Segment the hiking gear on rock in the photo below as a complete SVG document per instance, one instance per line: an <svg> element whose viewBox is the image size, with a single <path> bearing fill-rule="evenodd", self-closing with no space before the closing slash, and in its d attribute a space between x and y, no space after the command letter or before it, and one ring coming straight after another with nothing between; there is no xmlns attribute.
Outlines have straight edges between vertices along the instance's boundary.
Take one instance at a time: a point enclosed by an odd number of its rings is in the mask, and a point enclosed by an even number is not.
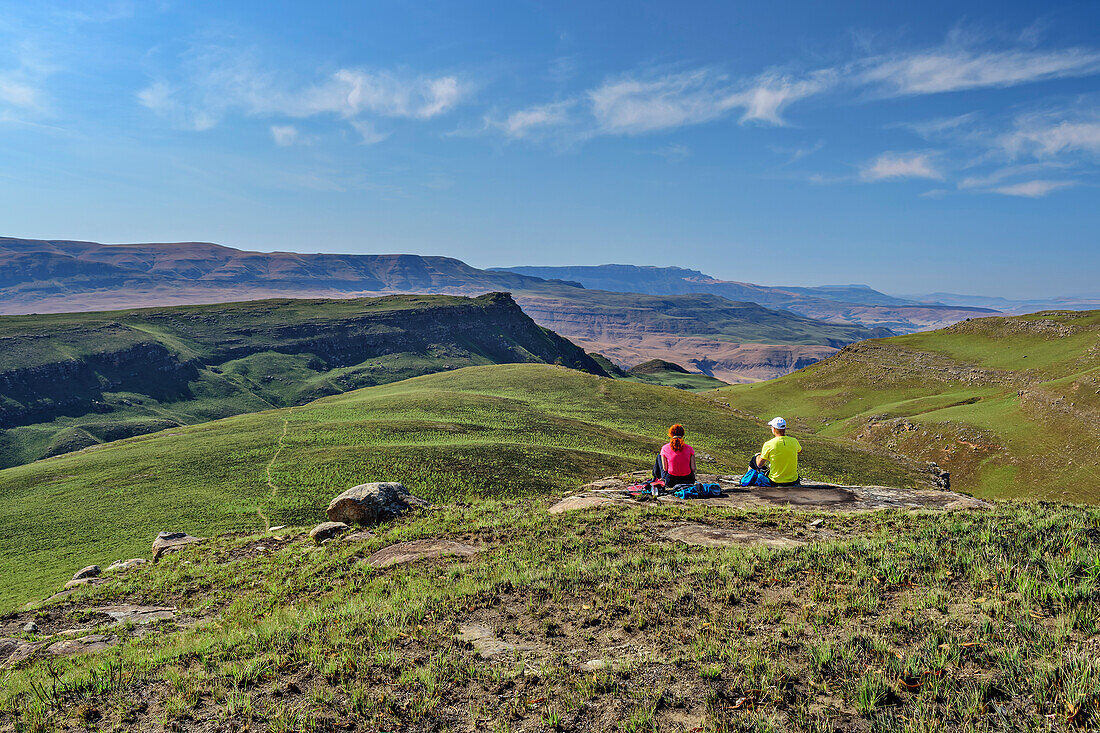
<svg viewBox="0 0 1100 733"><path fill-rule="evenodd" d="M769 478L767 473L751 466L741 478L740 483L741 486L747 486L770 487L774 485Z"/></svg>
<svg viewBox="0 0 1100 733"><path fill-rule="evenodd" d="M767 423L769 426L776 429L785 430L787 426L785 420L781 417L776 417Z"/></svg>
<svg viewBox="0 0 1100 733"><path fill-rule="evenodd" d="M682 499L699 498L703 498L722 495L721 485L714 483L705 484L701 483L693 483L674 492L675 496Z"/></svg>
<svg viewBox="0 0 1100 733"><path fill-rule="evenodd" d="M760 455L760 459L768 462L768 477L774 483L792 483L798 480L798 454L803 450L797 439L785 435L775 437L763 444Z"/></svg>

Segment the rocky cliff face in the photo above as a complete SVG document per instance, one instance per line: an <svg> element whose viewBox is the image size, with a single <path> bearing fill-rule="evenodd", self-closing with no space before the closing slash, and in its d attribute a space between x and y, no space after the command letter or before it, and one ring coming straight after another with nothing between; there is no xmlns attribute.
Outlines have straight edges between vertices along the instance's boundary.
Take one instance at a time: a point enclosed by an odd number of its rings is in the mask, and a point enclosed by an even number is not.
<svg viewBox="0 0 1100 733"><path fill-rule="evenodd" d="M294 301L288 300L84 314L0 317L0 467L58 452L58 446L76 446L148 432L170 425L303 402L323 395L467 365L497 363L554 363L600 375L606 372L579 347L534 323L507 293L492 293L476 298L437 296L391 296L379 299Z"/></svg>

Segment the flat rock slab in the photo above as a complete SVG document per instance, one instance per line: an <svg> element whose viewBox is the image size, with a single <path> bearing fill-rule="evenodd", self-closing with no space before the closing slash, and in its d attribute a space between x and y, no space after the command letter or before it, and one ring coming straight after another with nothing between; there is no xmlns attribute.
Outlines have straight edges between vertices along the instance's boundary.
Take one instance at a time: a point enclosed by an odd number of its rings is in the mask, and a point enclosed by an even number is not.
<svg viewBox="0 0 1100 733"><path fill-rule="evenodd" d="M389 546L378 551L365 560L367 565L376 568L383 568L398 564L402 564L428 558L447 556L470 557L480 551L479 549L456 541L443 539L425 539L402 542Z"/></svg>
<svg viewBox="0 0 1100 733"><path fill-rule="evenodd" d="M131 622L138 625L146 624L160 620L170 620L176 617L175 609L170 607L141 606L129 605L104 606L89 609L90 612L103 614L111 618L113 622L118 624Z"/></svg>
<svg viewBox="0 0 1100 733"><path fill-rule="evenodd" d="M46 647L46 652L55 656L65 656L102 651L118 643L120 637L112 635L92 634L81 638L61 640Z"/></svg>
<svg viewBox="0 0 1100 733"><path fill-rule="evenodd" d="M694 523L687 523L669 529L659 535L664 539L682 542L689 545L711 547L748 546L763 546L778 549L792 548L805 544L803 541L780 535L769 534L748 530L737 530Z"/></svg>
<svg viewBox="0 0 1100 733"><path fill-rule="evenodd" d="M989 508L990 504L978 499L946 490L934 489L906 489L878 486L853 486L806 482L798 487L740 487L738 476L700 475L699 480L704 483L717 483L723 488L724 496L684 500L667 493L657 498L659 502L734 508L745 508L757 506L783 506L839 512L860 512L884 509L973 510ZM578 494L564 498L550 508L551 514L602 506L636 506L642 503L627 490L629 486L649 480L648 472L637 472L601 479L581 487Z"/></svg>
<svg viewBox="0 0 1100 733"><path fill-rule="evenodd" d="M158 560L164 554L175 552L189 545L198 543L203 540L197 537L191 536L183 532L160 532L152 545L152 558L154 562Z"/></svg>
<svg viewBox="0 0 1100 733"><path fill-rule="evenodd" d="M34 654L44 644L40 642L28 642L21 639L7 638L0 638L0 669L8 667L26 659Z"/></svg>
<svg viewBox="0 0 1100 733"><path fill-rule="evenodd" d="M527 649L524 647L509 643L497 637L492 628L483 624L470 622L460 625L459 634L455 637L461 642L470 644L479 655L486 659L495 659L510 653Z"/></svg>

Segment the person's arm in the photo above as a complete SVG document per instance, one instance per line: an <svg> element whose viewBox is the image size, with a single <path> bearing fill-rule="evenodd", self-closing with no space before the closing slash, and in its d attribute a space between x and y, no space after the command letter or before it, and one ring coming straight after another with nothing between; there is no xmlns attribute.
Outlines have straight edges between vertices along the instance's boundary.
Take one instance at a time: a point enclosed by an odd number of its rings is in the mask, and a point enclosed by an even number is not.
<svg viewBox="0 0 1100 733"><path fill-rule="evenodd" d="M665 473L668 473L668 459L662 452L661 456L662 466Z"/></svg>
<svg viewBox="0 0 1100 733"><path fill-rule="evenodd" d="M690 469L693 474L696 472L696 459L694 453L693 453L690 460Z"/></svg>

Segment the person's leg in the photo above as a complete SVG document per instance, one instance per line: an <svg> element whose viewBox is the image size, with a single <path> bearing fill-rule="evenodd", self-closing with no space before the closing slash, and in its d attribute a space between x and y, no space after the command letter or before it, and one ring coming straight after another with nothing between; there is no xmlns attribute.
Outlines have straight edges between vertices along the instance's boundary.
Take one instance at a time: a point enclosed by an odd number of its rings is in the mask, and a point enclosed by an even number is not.
<svg viewBox="0 0 1100 733"><path fill-rule="evenodd" d="M664 471L663 470L662 458L659 452L658 454L655 463L653 471L653 480L662 479Z"/></svg>

